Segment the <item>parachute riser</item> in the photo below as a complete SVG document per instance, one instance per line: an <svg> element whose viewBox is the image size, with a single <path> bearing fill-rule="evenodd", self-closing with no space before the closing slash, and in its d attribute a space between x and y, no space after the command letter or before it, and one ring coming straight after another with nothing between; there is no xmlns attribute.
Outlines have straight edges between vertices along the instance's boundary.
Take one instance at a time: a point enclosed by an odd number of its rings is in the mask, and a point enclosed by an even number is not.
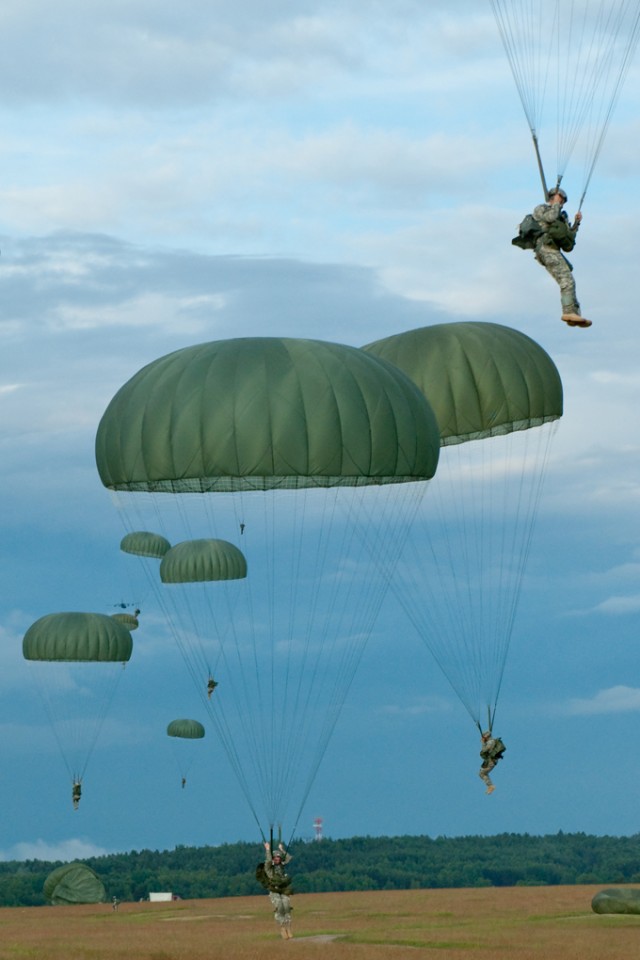
<svg viewBox="0 0 640 960"><path fill-rule="evenodd" d="M538 168L542 184L543 190L544 202L546 202L548 198L548 191L546 183L546 179L543 166L536 132L532 129L532 139L536 156ZM558 177L558 184L559 185L561 177Z"/></svg>
<svg viewBox="0 0 640 960"><path fill-rule="evenodd" d="M493 711L489 705L487 707L487 723L486 730L491 734L495 715L495 707ZM485 732L482 727L479 720L476 720L476 725L481 735Z"/></svg>

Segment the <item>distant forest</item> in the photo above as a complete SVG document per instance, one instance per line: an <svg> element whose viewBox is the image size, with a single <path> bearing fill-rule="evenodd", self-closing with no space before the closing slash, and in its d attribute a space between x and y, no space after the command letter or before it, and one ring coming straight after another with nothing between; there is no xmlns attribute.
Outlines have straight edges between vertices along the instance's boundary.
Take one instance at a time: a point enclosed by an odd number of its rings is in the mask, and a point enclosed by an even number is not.
<svg viewBox="0 0 640 960"><path fill-rule="evenodd" d="M341 840L297 841L289 848L294 858L289 869L297 893L337 891L500 886L640 883L640 834L629 837L596 836L561 833L539 837L515 834L450 838L446 837L408 836L380 838L362 837ZM264 892L255 879L255 867L260 858L261 844L236 843L214 847L177 847L172 851L141 850L83 860L102 878L109 899L114 896L123 902L147 899L151 891L169 891L183 899L256 895ZM43 886L46 876L61 863L30 860L22 862L10 861L0 863L0 906L44 905Z"/></svg>

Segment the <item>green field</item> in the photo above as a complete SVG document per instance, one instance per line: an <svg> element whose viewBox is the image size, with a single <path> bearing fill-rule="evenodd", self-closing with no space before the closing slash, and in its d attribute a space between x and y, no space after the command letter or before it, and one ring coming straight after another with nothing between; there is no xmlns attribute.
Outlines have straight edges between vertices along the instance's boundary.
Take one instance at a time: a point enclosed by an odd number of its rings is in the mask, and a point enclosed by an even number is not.
<svg viewBox="0 0 640 960"><path fill-rule="evenodd" d="M260 960L285 951L299 958L358 958L380 960L426 957L459 960L630 960L639 954L640 916L600 916L591 912L591 899L601 886L564 886L310 894L294 896L294 940L281 941L266 896L156 903L123 903L115 913L109 904L0 909L0 958L51 960Z"/></svg>

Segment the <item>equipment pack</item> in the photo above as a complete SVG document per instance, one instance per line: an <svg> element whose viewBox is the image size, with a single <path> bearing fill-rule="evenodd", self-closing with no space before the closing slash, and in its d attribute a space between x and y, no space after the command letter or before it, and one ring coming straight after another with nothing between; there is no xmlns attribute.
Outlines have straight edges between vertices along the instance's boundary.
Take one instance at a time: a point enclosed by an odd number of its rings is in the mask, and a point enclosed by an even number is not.
<svg viewBox="0 0 640 960"><path fill-rule="evenodd" d="M506 750L506 746L500 738L496 737L494 746L491 754L492 758L498 760L502 759L503 755Z"/></svg>
<svg viewBox="0 0 640 960"><path fill-rule="evenodd" d="M514 237L511 242L522 249L534 249L537 241L546 231L536 219L529 213L524 217L519 226L518 236Z"/></svg>

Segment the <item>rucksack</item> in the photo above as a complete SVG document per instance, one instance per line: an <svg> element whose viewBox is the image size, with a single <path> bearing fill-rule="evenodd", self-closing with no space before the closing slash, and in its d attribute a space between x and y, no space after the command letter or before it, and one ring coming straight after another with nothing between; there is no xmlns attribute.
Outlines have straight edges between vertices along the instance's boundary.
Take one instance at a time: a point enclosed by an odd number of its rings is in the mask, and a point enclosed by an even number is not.
<svg viewBox="0 0 640 960"><path fill-rule="evenodd" d="M551 223L547 228L547 234L561 250L568 252L572 251L575 245L575 231L572 230L565 215L564 215L557 220Z"/></svg>
<svg viewBox="0 0 640 960"><path fill-rule="evenodd" d="M270 886L270 881L266 871L264 861L257 864L255 872L256 879L261 885L263 887L268 890Z"/></svg>
<svg viewBox="0 0 640 960"><path fill-rule="evenodd" d="M259 862L256 867L255 872L256 879L262 887L271 892L286 894L292 894L291 878L287 873L273 874L270 878L267 872L264 862Z"/></svg>
<svg viewBox="0 0 640 960"><path fill-rule="evenodd" d="M495 738L495 743L491 755L492 759L498 760L502 759L503 755L506 750L506 746L503 741L499 738Z"/></svg>
<svg viewBox="0 0 640 960"><path fill-rule="evenodd" d="M537 241L546 231L542 225L534 218L532 214L527 214L519 225L519 229L518 236L514 237L511 242L522 249L534 249Z"/></svg>

